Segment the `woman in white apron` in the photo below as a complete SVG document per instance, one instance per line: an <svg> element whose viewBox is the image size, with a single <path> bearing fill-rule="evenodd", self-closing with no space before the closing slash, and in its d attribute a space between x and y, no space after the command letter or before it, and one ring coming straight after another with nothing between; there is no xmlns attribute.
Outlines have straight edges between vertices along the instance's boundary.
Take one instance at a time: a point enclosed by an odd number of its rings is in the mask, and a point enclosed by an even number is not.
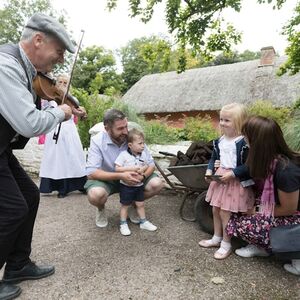
<svg viewBox="0 0 300 300"><path fill-rule="evenodd" d="M53 139L54 134L57 133L58 127L46 135L44 147L44 151L40 169L40 193L50 193L54 191L58 191L58 197L63 198L70 192L78 190L84 193L84 185L86 181L86 175L85 171L86 163L85 156L81 142L74 119L74 115L67 121L61 123L61 127L57 141ZM57 84L66 87L69 79L65 76L59 76ZM58 105L55 101L50 101L47 105L56 106Z"/></svg>

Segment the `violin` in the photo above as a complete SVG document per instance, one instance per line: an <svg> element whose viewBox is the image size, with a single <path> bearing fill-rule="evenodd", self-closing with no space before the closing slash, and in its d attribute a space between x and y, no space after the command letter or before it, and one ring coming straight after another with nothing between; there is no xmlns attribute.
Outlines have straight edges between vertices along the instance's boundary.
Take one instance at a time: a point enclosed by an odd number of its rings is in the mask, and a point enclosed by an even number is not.
<svg viewBox="0 0 300 300"><path fill-rule="evenodd" d="M69 94L70 83L73 75L74 69L84 34L84 32L82 29L82 34L80 40L75 56L72 68L71 69L71 74L68 83L67 87L65 90L61 88L56 84L56 80L48 75L40 72L39 71L33 81L33 88L38 96L43 99L51 101L52 99L59 105L64 104L64 103L70 106L72 110L72 113L78 116L82 119L86 119L87 115L85 109L79 106L79 102L76 98ZM61 123L59 123L58 131L54 133L53 138L57 143L61 127Z"/></svg>
<svg viewBox="0 0 300 300"><path fill-rule="evenodd" d="M34 78L33 83L33 87L37 95L43 99L51 101L52 100L53 100L59 105L64 104L68 104L72 109L72 107L79 108L79 101L69 93L65 94L65 91L60 88L56 85L56 79L46 74L44 74L40 72L38 72L36 77Z"/></svg>

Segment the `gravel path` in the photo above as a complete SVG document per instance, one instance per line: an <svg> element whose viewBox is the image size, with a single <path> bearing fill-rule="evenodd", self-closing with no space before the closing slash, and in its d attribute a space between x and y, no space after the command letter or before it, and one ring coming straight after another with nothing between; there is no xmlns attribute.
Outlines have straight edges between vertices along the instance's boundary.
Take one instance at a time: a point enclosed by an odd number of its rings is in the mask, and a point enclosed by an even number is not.
<svg viewBox="0 0 300 300"><path fill-rule="evenodd" d="M287 299L300 299L300 278L289 274L283 270L282 263L274 258L258 258L242 259L234 255L223 261L216 261L213 257L214 249L200 249L197 244L199 239L209 236L199 230L198 224L182 221L179 216L180 197L169 192L165 192L146 202L146 212L150 220L160 228L156 233L141 231L137 225L131 224L132 236L122 237L118 229L118 215L119 203L117 197L111 197L107 205L109 224L107 228L101 229L95 226L95 209L88 202L85 195L74 193L63 199L59 199L54 195L42 197L34 234L32 259L40 263L50 263L55 265L57 271L53 276L37 281L25 281L20 284L23 290L20 300L63 299L126 299L130 300L147 299Z"/></svg>

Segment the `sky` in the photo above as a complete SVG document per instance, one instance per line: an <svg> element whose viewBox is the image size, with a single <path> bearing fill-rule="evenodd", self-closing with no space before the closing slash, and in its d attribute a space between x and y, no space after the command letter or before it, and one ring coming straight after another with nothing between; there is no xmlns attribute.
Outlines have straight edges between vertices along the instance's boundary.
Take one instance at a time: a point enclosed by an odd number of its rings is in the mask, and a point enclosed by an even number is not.
<svg viewBox="0 0 300 300"><path fill-rule="evenodd" d="M52 0L52 4L54 8L60 10L65 9L68 17L68 29L72 30L74 39L80 39L80 30L85 30L83 41L83 47L95 45L104 47L111 50L115 50L126 45L130 40L144 36L156 35L160 34L172 38L168 33L164 18L164 8L161 4L155 9L153 18L149 23L145 24L141 22L136 18L129 18L128 4L128 0L119 0L117 9L111 12L106 9L106 0L86 0L82 1L66 0ZM232 11L226 11L225 17L235 25L237 29L243 32L243 42L234 49L241 52L247 49L253 51L259 51L262 47L273 46L276 52L283 56L288 41L280 34L282 27L292 15L297 0L288 0L280 11L272 10L272 5L262 4L256 4L256 0L244 0L242 10L239 14Z"/></svg>

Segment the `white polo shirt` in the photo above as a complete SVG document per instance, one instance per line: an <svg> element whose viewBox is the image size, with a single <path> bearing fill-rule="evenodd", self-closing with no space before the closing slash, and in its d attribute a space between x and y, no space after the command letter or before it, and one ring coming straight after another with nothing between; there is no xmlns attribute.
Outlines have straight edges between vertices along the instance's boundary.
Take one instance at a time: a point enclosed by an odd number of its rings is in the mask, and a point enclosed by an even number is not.
<svg viewBox="0 0 300 300"><path fill-rule="evenodd" d="M89 175L98 169L109 172L115 172L115 162L119 154L123 151L127 151L128 146L126 141L120 146L116 145L111 139L109 135L106 131L102 131L104 132L100 132L91 138L91 141L87 161L86 169L87 175ZM154 161L146 145L144 151L148 161L148 165L154 165Z"/></svg>
<svg viewBox="0 0 300 300"><path fill-rule="evenodd" d="M124 167L139 166L146 166L144 165L152 166L154 165L154 161L151 155L144 150L140 155L135 155L131 153L129 149L128 150L122 151L117 158L115 162L116 165ZM144 183L140 183L134 186L140 186ZM119 181L122 183L126 185L123 181Z"/></svg>

